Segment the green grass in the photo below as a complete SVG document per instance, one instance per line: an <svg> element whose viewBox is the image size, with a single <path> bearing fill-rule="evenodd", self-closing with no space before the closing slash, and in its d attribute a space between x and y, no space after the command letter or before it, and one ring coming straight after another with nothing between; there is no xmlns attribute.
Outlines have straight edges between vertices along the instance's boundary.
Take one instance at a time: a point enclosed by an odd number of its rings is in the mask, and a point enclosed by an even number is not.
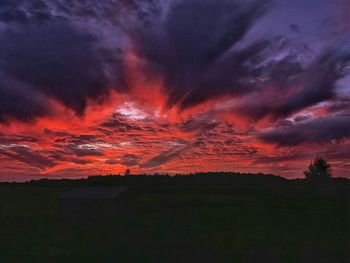
<svg viewBox="0 0 350 263"><path fill-rule="evenodd" d="M350 222L347 203L340 199L304 199L276 197L272 194L254 193L250 191L229 192L221 193L218 189L210 193L190 190L178 192L174 191L168 194L160 193L148 193L136 195L128 201L128 209L116 218L106 219L94 225L86 226L70 227L60 224L58 220L58 196L68 189L56 187L0 187L1 208L0 247L1 255L74 256L90 255L87 261L103 262L98 257L114 257L122 262L248 262L255 252L279 254L280 262L348 262L349 254L349 230Z"/></svg>

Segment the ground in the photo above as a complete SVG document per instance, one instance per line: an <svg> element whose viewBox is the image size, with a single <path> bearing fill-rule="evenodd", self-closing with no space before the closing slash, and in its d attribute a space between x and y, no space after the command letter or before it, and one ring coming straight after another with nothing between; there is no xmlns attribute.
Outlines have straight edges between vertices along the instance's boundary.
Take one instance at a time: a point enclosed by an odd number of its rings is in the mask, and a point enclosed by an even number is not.
<svg viewBox="0 0 350 263"><path fill-rule="evenodd" d="M300 262L349 262L349 218L348 203L340 198L324 198L288 197L250 189L208 188L202 191L198 188L167 191L146 191L126 199L127 207L118 217L105 219L93 225L72 227L60 224L58 219L59 203L59 196L70 188L64 187L49 187L8 186L0 188L1 212L0 245L1 257L25 256L30 255L35 256L88 257L89 261L101 262L98 258L117 258L119 262L266 262Z"/></svg>

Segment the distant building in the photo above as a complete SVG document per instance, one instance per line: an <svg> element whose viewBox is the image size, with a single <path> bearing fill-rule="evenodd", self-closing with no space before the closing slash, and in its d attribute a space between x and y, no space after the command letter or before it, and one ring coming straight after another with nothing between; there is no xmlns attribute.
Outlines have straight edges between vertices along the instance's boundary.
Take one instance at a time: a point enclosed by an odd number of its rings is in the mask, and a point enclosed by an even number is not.
<svg viewBox="0 0 350 263"><path fill-rule="evenodd" d="M116 216L120 211L122 206L118 200L128 189L128 187L78 187L63 194L60 199L60 220L62 223L74 225L79 224L87 224L92 223L99 219Z"/></svg>

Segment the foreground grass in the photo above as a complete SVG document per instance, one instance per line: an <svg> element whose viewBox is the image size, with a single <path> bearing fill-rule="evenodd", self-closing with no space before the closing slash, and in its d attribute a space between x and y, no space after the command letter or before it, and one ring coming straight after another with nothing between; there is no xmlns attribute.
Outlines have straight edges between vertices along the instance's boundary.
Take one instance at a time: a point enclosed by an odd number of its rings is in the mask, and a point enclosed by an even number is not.
<svg viewBox="0 0 350 263"><path fill-rule="evenodd" d="M147 193L134 196L128 202L128 209L118 217L102 221L94 225L73 227L64 226L58 222L58 197L68 188L58 187L0 187L1 208L0 247L1 255L49 255L72 256L89 255L89 260L93 261L101 256L117 258L120 262L261 262L262 257L270 262L349 262L349 229L348 206L344 199L327 198L294 198L280 197L270 194L245 190L224 192L217 190L206 192L188 190L168 193Z"/></svg>

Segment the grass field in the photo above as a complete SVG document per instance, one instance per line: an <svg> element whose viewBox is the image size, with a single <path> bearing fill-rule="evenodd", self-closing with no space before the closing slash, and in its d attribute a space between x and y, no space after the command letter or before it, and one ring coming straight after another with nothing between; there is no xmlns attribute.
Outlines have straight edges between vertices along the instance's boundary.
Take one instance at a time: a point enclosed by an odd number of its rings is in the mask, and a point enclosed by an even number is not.
<svg viewBox="0 0 350 263"><path fill-rule="evenodd" d="M350 223L347 201L337 198L300 198L282 197L261 192L240 190L222 191L215 189L211 191L187 190L154 193L150 192L136 195L128 200L128 208L119 217L107 219L90 226L69 227L60 224L58 219L59 203L59 195L69 189L64 187L33 187L18 186L14 187L0 187L1 212L0 239L1 256L40 256L87 257L83 262L107 262L100 257L118 259L118 262L330 262L349 262L349 229Z"/></svg>

